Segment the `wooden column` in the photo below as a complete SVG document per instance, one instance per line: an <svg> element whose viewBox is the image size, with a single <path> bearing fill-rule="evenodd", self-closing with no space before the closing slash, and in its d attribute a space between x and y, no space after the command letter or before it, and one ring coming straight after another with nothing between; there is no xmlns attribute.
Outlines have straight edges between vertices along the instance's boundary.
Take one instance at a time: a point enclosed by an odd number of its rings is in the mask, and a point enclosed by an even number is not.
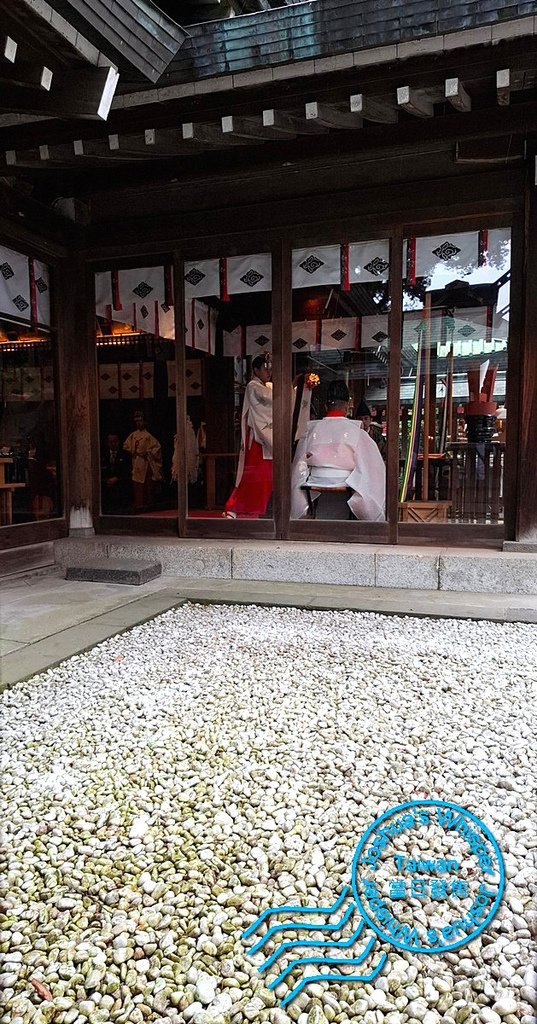
<svg viewBox="0 0 537 1024"><path fill-rule="evenodd" d="M423 438L422 496L422 501L427 501L429 497L429 476L430 430L431 408L431 295L428 291L426 295L424 312L425 316L425 365Z"/></svg>
<svg viewBox="0 0 537 1024"><path fill-rule="evenodd" d="M537 544L537 474L535 470L535 454L537 447L537 199L532 166L526 185L524 229L516 220L513 226L511 302L508 359L508 377L505 468L504 475L505 503L505 539Z"/></svg>
<svg viewBox="0 0 537 1024"><path fill-rule="evenodd" d="M291 247L286 241L272 247L272 278L273 372L273 507L276 537L285 540L288 536L291 505L292 417L292 355L290 337L292 292L291 269Z"/></svg>
<svg viewBox="0 0 537 1024"><path fill-rule="evenodd" d="M64 473L65 477L66 513L70 535L89 536L94 534L94 517L99 514L99 453L100 449L98 425L95 326L95 306L93 274L88 270L82 258L72 256L60 262L55 279L55 300L57 312L60 379L60 405L62 425Z"/></svg>
<svg viewBox="0 0 537 1024"><path fill-rule="evenodd" d="M386 472L386 515L389 525L389 544L396 544L398 539L400 461L399 460L399 434L401 399L401 360L403 316L402 312L403 266L403 237L400 227L393 234L390 241L390 294L391 300L390 319L390 344L387 398L387 434L388 448Z"/></svg>
<svg viewBox="0 0 537 1024"><path fill-rule="evenodd" d="M174 288L175 330L176 405L176 428L178 441L177 448L177 477L178 535L184 537L186 528L187 508L187 470L186 447L186 408L185 367L186 356L185 349L185 313L184 272L183 261L180 253L175 252L173 259Z"/></svg>

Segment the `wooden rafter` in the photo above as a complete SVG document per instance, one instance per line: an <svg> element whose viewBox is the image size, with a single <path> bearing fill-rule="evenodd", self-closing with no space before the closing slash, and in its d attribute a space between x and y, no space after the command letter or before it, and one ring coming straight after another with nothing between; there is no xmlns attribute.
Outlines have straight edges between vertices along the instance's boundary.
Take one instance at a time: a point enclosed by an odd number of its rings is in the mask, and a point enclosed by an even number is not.
<svg viewBox="0 0 537 1024"><path fill-rule="evenodd" d="M509 69L503 69L496 72L496 85L497 101L500 106L506 106L510 104L510 97L512 84L511 77L511 73Z"/></svg>
<svg viewBox="0 0 537 1024"><path fill-rule="evenodd" d="M346 129L361 128L363 124L363 120L360 115L349 110L343 111L334 105L330 104L315 102L310 102L305 104L305 114L306 120L314 121L323 127L329 128Z"/></svg>
<svg viewBox="0 0 537 1024"><path fill-rule="evenodd" d="M457 77L453 78L449 78L445 80L445 90L444 94L446 99L456 110L464 112L470 111L472 107L471 98L461 80Z"/></svg>
<svg viewBox="0 0 537 1024"><path fill-rule="evenodd" d="M398 119L398 112L394 103L384 98L380 98L365 96L361 93L351 95L349 104L351 113L361 116L366 120L378 123L396 123Z"/></svg>
<svg viewBox="0 0 537 1024"><path fill-rule="evenodd" d="M397 89L397 103L400 108L415 116L424 118L432 117L434 112L433 101L430 96L423 91L415 90L408 86L404 86Z"/></svg>
<svg viewBox="0 0 537 1024"><path fill-rule="evenodd" d="M110 67L83 67L79 70L68 72L58 86L53 79L51 89L33 87L10 82L4 85L0 79L0 110L5 111L65 118L76 118L106 120L108 115L119 77L117 71Z"/></svg>

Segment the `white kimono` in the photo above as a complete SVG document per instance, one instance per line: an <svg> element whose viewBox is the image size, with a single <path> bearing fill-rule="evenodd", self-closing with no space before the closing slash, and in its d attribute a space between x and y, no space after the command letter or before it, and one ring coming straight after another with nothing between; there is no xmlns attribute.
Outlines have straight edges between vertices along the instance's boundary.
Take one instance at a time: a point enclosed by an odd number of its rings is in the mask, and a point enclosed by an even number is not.
<svg viewBox="0 0 537 1024"><path fill-rule="evenodd" d="M385 465L377 445L362 428L361 423L347 418L330 416L320 420L310 422L306 433L297 448L292 469L292 518L303 518L309 508L304 485L311 487L311 496L314 501L319 492L315 493L315 484L325 487L347 486L354 491L347 504L357 519L367 521L385 521Z"/></svg>

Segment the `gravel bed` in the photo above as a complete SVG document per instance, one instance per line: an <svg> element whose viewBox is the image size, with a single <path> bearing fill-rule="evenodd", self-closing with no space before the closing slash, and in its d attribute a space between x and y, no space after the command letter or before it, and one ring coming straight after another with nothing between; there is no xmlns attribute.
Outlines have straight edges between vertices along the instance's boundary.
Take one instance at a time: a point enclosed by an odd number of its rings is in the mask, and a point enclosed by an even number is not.
<svg viewBox="0 0 537 1024"><path fill-rule="evenodd" d="M367 613L186 604L8 690L2 695L3 749L1 762L6 851L0 922L0 1024L127 1024L238 1024L243 1021L388 1024L531 1024L537 977L531 965L537 931L535 769L532 758L537 651L537 629L531 625L386 617ZM389 955L381 972L371 984L340 981L310 983L284 1010L280 1001L307 968L294 968L285 982L268 988L294 956L286 954L264 975L257 971L265 956L247 954L266 926L245 942L241 934L266 907L294 904L330 906L350 881L351 860L359 838L379 814L406 801L423 798L451 801L473 812L491 829L503 852L507 881L501 908L487 930L460 950L433 956L400 951L378 940L364 967L372 969L383 951ZM266 942L265 957L280 940Z"/></svg>

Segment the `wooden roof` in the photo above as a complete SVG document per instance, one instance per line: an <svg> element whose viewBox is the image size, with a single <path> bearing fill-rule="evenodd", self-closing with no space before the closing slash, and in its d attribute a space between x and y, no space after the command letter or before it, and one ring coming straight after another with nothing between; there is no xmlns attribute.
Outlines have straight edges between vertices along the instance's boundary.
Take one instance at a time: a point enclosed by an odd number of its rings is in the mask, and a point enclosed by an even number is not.
<svg viewBox="0 0 537 1024"><path fill-rule="evenodd" d="M537 14L537 2L525 0L306 0L308 1L240 17L189 26L190 38L171 63L162 84L225 74L283 63L311 59L410 40L414 41L447 33L498 24Z"/></svg>
<svg viewBox="0 0 537 1024"><path fill-rule="evenodd" d="M0 45L0 111L16 118L92 118L106 120L121 74L127 89L156 82L163 75L188 34L147 0L10 0L3 3Z"/></svg>
<svg viewBox="0 0 537 1024"><path fill-rule="evenodd" d="M105 124L94 109L112 45L109 40L106 53L82 34L82 8L103 16L104 0L11 0L13 10L57 7L55 17L70 26L75 38L58 38L58 55L66 66L64 85L48 101L41 88L18 90L24 105L4 106L5 90L0 90L0 172L38 182L44 196L75 195L172 176L182 182L215 173L233 173L244 165L270 168L278 163L329 156L337 144L339 159L354 159L354 154L382 155L386 166L411 145L427 141L430 164L443 152L457 170L480 163L522 163L525 139L537 129L537 17L537 1L512 3L496 0L315 0L260 13L191 27L189 36L156 83L144 84L132 65L119 87ZM76 76L83 72L81 38L96 84L93 99L90 87L76 90ZM58 23L44 27L41 61L53 59L52 42ZM148 0L107 0L111 12L135 6L157 10ZM120 69L130 64L125 55L117 55ZM118 31L118 22L110 19L107 32ZM368 172L362 159L354 175ZM84 109L90 97L94 111Z"/></svg>
<svg viewBox="0 0 537 1024"><path fill-rule="evenodd" d="M144 80L155 82L165 73L189 34L148 0L48 0L54 10L63 17L95 45L104 50L124 73L139 76Z"/></svg>

